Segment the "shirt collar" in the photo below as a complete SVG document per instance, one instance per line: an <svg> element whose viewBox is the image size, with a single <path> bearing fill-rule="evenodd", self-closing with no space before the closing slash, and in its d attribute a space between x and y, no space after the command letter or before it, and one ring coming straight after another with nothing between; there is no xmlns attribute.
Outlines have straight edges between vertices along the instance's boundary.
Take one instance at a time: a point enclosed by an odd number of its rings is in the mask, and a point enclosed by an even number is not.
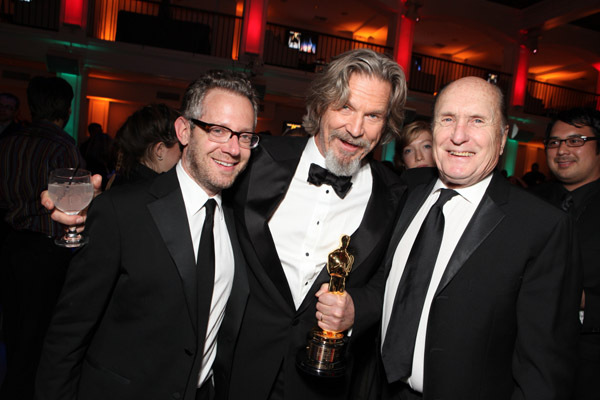
<svg viewBox="0 0 600 400"><path fill-rule="evenodd" d="M491 181L493 174L489 174L488 176L481 181L473 185L467 187L455 189L458 194L462 197L469 202L473 204L479 204L485 193ZM442 181L438 178L433 188L432 193L436 192L440 189L447 188Z"/></svg>
<svg viewBox="0 0 600 400"><path fill-rule="evenodd" d="M209 197L205 190L192 179L185 170L182 165L182 160L179 160L176 166L176 171L183 197L187 215L189 217L196 214L204 205L209 198ZM218 209L222 208L221 200L222 201L221 195L220 193L211 198L215 199ZM220 213L221 217L222 213Z"/></svg>

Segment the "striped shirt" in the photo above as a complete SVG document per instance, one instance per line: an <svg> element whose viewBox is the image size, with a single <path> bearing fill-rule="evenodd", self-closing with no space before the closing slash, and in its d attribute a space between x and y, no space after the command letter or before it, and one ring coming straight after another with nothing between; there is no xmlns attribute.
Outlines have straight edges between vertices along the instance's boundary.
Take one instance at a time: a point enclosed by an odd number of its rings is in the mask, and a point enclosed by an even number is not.
<svg viewBox="0 0 600 400"><path fill-rule="evenodd" d="M16 230L26 230L43 233L48 236L59 237L64 233L64 228L59 224L51 220L49 213L40 203L40 195L42 191L47 189L49 173L56 168L79 167L84 166L82 159L75 142L67 133L56 125L47 121L41 121L26 125L0 140L0 209L6 210L5 221Z"/></svg>

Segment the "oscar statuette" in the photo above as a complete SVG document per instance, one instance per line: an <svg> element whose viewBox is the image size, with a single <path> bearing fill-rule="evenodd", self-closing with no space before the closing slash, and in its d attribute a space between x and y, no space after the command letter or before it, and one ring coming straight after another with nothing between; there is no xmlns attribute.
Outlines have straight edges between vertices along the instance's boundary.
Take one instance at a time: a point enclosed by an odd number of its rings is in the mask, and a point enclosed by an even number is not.
<svg viewBox="0 0 600 400"><path fill-rule="evenodd" d="M306 348L301 350L297 356L297 366L303 371L309 374L321 377L341 377L345 372L346 363L345 354L345 350L347 339L343 332L339 332L323 330L318 325L309 332L308 342ZM345 281L351 270L354 260L354 256L348 253L347 249L350 241L350 236L344 235L340 238L341 246L328 254L327 269L330 276L329 291L338 294L342 294L345 290Z"/></svg>

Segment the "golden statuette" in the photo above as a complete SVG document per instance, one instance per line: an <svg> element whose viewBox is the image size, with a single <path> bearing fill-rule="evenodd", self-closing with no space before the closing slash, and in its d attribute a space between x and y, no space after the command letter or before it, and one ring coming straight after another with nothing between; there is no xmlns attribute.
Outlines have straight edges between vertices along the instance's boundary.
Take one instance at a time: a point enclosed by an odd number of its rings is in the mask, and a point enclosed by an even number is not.
<svg viewBox="0 0 600 400"><path fill-rule="evenodd" d="M323 330L317 325L309 334L307 346L298 353L297 362L297 366L303 371L312 375L327 377L337 377L342 376L345 372L346 363L345 356L345 348L347 340L346 336L341 332ZM327 270L330 276L329 291L341 295L345 290L345 282L352 268L355 257L348 252L350 236L344 234L340 240L340 247L329 253L327 263Z"/></svg>

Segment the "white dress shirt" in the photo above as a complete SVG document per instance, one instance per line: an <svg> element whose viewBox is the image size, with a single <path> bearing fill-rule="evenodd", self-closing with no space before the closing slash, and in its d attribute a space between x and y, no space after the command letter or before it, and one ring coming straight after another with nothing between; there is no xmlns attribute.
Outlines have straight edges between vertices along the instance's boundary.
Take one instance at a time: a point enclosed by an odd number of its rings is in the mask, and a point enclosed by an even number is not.
<svg viewBox="0 0 600 400"><path fill-rule="evenodd" d="M432 301L441 279L454 250L479 204L491 180L491 174L477 184L465 188L455 189L458 195L450 199L443 207L443 212L445 221L443 237L440 248L426 296L418 328L413 357L412 372L408 382L412 389L419 392L423 390L425 344L428 317ZM417 235L430 209L439 197L441 189L446 188L444 184L438 179L429 195L411 222L399 243L394 255L391 270L386 283L382 321L383 343L387 334L393 334L387 330L398 286L411 250Z"/></svg>
<svg viewBox="0 0 600 400"><path fill-rule="evenodd" d="M212 365L216 356L217 335L223 319L226 305L232 288L235 268L233 251L223 212L221 195L219 194L213 197L217 204L215 211L213 232L215 249L215 267L214 286L203 354L202 366L198 378L198 388L212 376ZM194 260L197 260L200 239L205 217L205 209L204 205L209 198L208 194L184 171L180 160L176 167L177 176L179 180L188 219L194 251Z"/></svg>
<svg viewBox="0 0 600 400"><path fill-rule="evenodd" d="M310 165L314 163L325 168L325 161L318 149L313 136L307 143L285 197L268 223L297 310L307 293L326 263L328 254L340 246L341 235L352 235L359 226L364 214L372 189L372 176L369 164L365 163L352 177L352 187L344 199L340 199L330 185L316 186L307 182Z"/></svg>

